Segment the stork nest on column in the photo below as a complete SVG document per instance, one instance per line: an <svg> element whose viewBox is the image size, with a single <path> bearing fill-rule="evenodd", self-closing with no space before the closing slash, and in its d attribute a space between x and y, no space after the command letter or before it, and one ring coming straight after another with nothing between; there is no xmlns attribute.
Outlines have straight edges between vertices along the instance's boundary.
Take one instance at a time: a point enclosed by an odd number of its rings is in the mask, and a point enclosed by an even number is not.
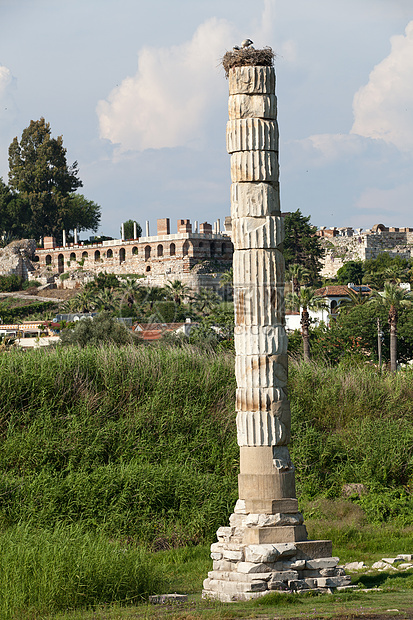
<svg viewBox="0 0 413 620"><path fill-rule="evenodd" d="M230 69L234 67L249 66L273 66L275 55L271 47L266 47L262 49L255 49L251 47L247 47L237 50L226 52L222 59L222 64L224 68L227 79L228 77Z"/></svg>

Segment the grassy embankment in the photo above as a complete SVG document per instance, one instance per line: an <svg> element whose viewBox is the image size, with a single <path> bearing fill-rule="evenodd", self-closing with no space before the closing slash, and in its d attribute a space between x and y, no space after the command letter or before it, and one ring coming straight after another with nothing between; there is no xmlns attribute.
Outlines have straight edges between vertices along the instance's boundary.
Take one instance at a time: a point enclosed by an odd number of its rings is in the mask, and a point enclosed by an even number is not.
<svg viewBox="0 0 413 620"><path fill-rule="evenodd" d="M114 601L135 602L141 595L167 588L198 592L208 567L208 545L217 527L225 524L235 502L238 453L235 436L233 356L190 349L132 348L66 349L25 353L14 351L0 356L0 413L2 440L0 451L0 522L2 530L0 617L45 617L35 614ZM371 368L342 369L291 364L290 378L294 442L291 450L295 461L300 501L311 537L331 537L342 560L376 559L379 555L413 551L413 504L410 493L413 480L412 370L393 377L379 375ZM344 483L363 483L366 493L345 500L340 496ZM204 546L150 555L141 548L159 550L200 543ZM23 615L27 609L38 610L31 616Z"/></svg>

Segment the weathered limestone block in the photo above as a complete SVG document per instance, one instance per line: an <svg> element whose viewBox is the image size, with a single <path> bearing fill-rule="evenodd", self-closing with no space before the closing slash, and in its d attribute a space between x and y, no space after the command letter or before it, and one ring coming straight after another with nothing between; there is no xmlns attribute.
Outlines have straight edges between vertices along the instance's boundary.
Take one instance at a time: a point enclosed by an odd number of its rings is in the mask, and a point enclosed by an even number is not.
<svg viewBox="0 0 413 620"><path fill-rule="evenodd" d="M287 446L260 446L254 447L240 446L240 474L256 474L260 475L277 473L288 471L292 471L294 467L291 460ZM294 503L295 509L282 512L298 513L298 503ZM276 514L277 513L267 513L269 514ZM257 514L256 510L253 514Z"/></svg>
<svg viewBox="0 0 413 620"><path fill-rule="evenodd" d="M284 581L286 582L292 580L298 579L298 572L293 570L288 570L284 571L273 571L271 577L269 584L270 585L272 581Z"/></svg>
<svg viewBox="0 0 413 620"><path fill-rule="evenodd" d="M285 514L289 512L293 513L298 511L298 501L296 498L270 499L261 499L249 499L245 500L245 505L249 512L264 512L267 514L275 514L281 511Z"/></svg>
<svg viewBox="0 0 413 620"><path fill-rule="evenodd" d="M238 514L232 513L229 518L230 525L235 528L234 533L234 535L237 529L238 528L243 528L245 527L246 519L248 515L246 514Z"/></svg>
<svg viewBox="0 0 413 620"><path fill-rule="evenodd" d="M325 557L327 558L322 558L310 559L306 561L306 568L313 569L319 569L317 570L328 568L335 568L339 561L339 557Z"/></svg>
<svg viewBox="0 0 413 620"><path fill-rule="evenodd" d="M266 388L274 387L284 389L287 385L288 373L287 369L288 359L286 355L259 355L243 356L237 355L235 363L235 372L238 388ZM282 394L278 393L276 400L282 400Z"/></svg>
<svg viewBox="0 0 413 620"><path fill-rule="evenodd" d="M250 562L246 561L244 562L240 562L237 567L237 572L247 574L259 573L263 573L270 572L270 568L266 564L262 563Z"/></svg>
<svg viewBox="0 0 413 620"><path fill-rule="evenodd" d="M246 545L276 542L289 542L302 541L307 539L307 532L304 525L298 525L296 526L286 526L262 528L246 528L244 536L244 541Z"/></svg>
<svg viewBox="0 0 413 620"><path fill-rule="evenodd" d="M264 216L260 217L254 217L232 218L232 240L235 250L264 249L280 248L284 240L284 228L281 216Z"/></svg>
<svg viewBox="0 0 413 620"><path fill-rule="evenodd" d="M266 580L253 580L245 582L230 581L207 578L204 582L204 590L229 594L233 594L255 592L263 591L268 589ZM240 600L237 596L236 600Z"/></svg>
<svg viewBox="0 0 413 620"><path fill-rule="evenodd" d="M278 562L276 563L275 568L277 570L293 570L302 571L305 567L305 560L301 560L294 559L290 560L286 560L280 563L281 565L278 569Z"/></svg>
<svg viewBox="0 0 413 620"><path fill-rule="evenodd" d="M233 183L231 186L231 214L234 219L245 217L264 217L270 215L275 215L280 213L280 203L279 186L278 182L269 183L255 182L248 183ZM282 225L283 227L283 220L281 220Z"/></svg>
<svg viewBox="0 0 413 620"><path fill-rule="evenodd" d="M239 446L284 446L288 444L290 440L290 429L285 425L275 416L269 412L238 412L236 420L237 426L237 440ZM248 497L247 494L242 497ZM276 495L271 496L276 498Z"/></svg>
<svg viewBox="0 0 413 620"><path fill-rule="evenodd" d="M231 527L225 527L223 526L218 529L216 533L217 535L218 541L223 542L228 542L233 532L233 528Z"/></svg>
<svg viewBox="0 0 413 620"><path fill-rule="evenodd" d="M274 151L278 152L279 143L277 122L274 120L267 120L256 118L248 118L246 119L230 120L227 124L226 135L227 151L229 154L241 151L255 151L259 150L266 151Z"/></svg>
<svg viewBox="0 0 413 620"><path fill-rule="evenodd" d="M245 501L240 499L239 498L236 502L234 509L234 514L238 514L243 515L247 514L245 503Z"/></svg>
<svg viewBox="0 0 413 620"><path fill-rule="evenodd" d="M244 551L245 555L245 562L264 563L270 563L275 562L280 555L279 550L275 546L271 544L265 545L250 545L246 547Z"/></svg>
<svg viewBox="0 0 413 620"><path fill-rule="evenodd" d="M231 571L236 569L236 563L226 560L220 559L222 560L214 560L213 563L213 570L216 571L224 571L226 572Z"/></svg>
<svg viewBox="0 0 413 620"><path fill-rule="evenodd" d="M242 151L236 152L231 155L231 179L233 183L242 182L277 182L279 178L279 171L278 154L275 150L265 151Z"/></svg>
<svg viewBox="0 0 413 620"><path fill-rule="evenodd" d="M229 119L231 120L249 118L276 119L277 115L277 99L275 94L261 95L255 95L240 94L236 95L230 95L228 105Z"/></svg>
<svg viewBox="0 0 413 620"><path fill-rule="evenodd" d="M235 67L230 70L228 79L229 81L229 95L242 94L273 94L275 91L275 85L276 81L274 69L272 67L250 66Z"/></svg>
<svg viewBox="0 0 413 620"><path fill-rule="evenodd" d="M236 325L234 331L234 336L235 348L237 355L283 355L287 353L288 339L284 325Z"/></svg>
<svg viewBox="0 0 413 620"><path fill-rule="evenodd" d="M239 582L250 583L257 581L264 581L268 582L270 580L271 574L270 572L258 573L246 573L233 571L229 572L219 571L210 571L208 574L209 579L224 580ZM268 572L268 567L266 567L266 568Z"/></svg>
<svg viewBox="0 0 413 620"><path fill-rule="evenodd" d="M335 576L338 574L337 571L339 569L335 568L326 568L319 570L319 574L323 577L328 577Z"/></svg>
<svg viewBox="0 0 413 620"><path fill-rule="evenodd" d="M246 527L250 527L254 526L261 527L267 527L287 525L299 525L303 524L303 515L298 512L295 514L283 514L279 513L273 514L258 514L250 513L245 520Z"/></svg>
<svg viewBox="0 0 413 620"><path fill-rule="evenodd" d="M238 485L240 497L252 499L270 499L294 498L296 494L295 489L295 473L293 469L291 471L260 475L258 474L238 474ZM280 539L270 540L250 540L244 544L276 543L289 542L293 542L300 539L290 540L278 540ZM262 528L266 530L272 528ZM284 529L288 529L287 525Z"/></svg>
<svg viewBox="0 0 413 620"><path fill-rule="evenodd" d="M318 587L332 587L345 586L351 583L351 576L338 576L336 577L325 577L317 578L316 581Z"/></svg>
<svg viewBox="0 0 413 620"><path fill-rule="evenodd" d="M304 590L308 589L311 587L307 582L306 580L294 579L288 581L288 585L289 589L293 591ZM310 584L314 584L314 580L311 580Z"/></svg>
<svg viewBox="0 0 413 620"><path fill-rule="evenodd" d="M265 595L266 591L262 592L255 592L239 593L233 594L221 592L213 592L206 589L202 591L202 598L208 600L219 600L220 602L227 603L233 602L253 600L262 596Z"/></svg>
<svg viewBox="0 0 413 620"><path fill-rule="evenodd" d="M279 249L250 249L236 252L234 256L233 266L234 274L234 286L253 285L257 288L270 286L284 288L284 280L285 266L282 254Z"/></svg>
<svg viewBox="0 0 413 620"><path fill-rule="evenodd" d="M331 557L332 553L332 540L323 540L313 541L302 541L296 542L296 553L297 559L311 559Z"/></svg>
<svg viewBox="0 0 413 620"><path fill-rule="evenodd" d="M283 591L288 590L288 585L286 582L282 581L272 581L268 583L268 589L272 591Z"/></svg>
<svg viewBox="0 0 413 620"><path fill-rule="evenodd" d="M243 553L242 549L238 550L232 550L224 549L222 553L223 559L234 561L242 561L243 559Z"/></svg>

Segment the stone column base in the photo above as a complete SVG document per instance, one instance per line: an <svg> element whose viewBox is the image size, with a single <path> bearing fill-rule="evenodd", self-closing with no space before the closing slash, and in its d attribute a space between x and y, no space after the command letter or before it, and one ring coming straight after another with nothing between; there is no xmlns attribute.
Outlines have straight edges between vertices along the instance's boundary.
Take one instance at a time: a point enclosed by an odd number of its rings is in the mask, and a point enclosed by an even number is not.
<svg viewBox="0 0 413 620"><path fill-rule="evenodd" d="M297 536L306 536L301 514L243 514L237 502L237 513L231 514L229 527L221 527L217 532L218 542L211 544L211 557L213 561L213 570L208 573L208 578L204 581L203 598L215 599L224 602L243 601L253 599L273 591L283 591L290 592L312 590L331 591L337 588L347 588L350 584L350 577L346 576L343 569L337 567L340 558L332 557L332 542L325 540L319 541L297 540L282 542L291 539L291 531Z"/></svg>

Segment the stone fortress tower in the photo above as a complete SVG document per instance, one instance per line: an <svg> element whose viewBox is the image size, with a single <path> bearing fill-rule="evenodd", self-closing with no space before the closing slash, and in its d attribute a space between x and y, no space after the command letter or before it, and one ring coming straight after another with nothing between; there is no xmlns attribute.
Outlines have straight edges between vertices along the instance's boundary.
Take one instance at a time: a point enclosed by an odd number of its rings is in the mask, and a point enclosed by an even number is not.
<svg viewBox="0 0 413 620"><path fill-rule="evenodd" d="M288 450L290 438L291 415L287 393L287 337L285 332L284 295L283 221L280 213L277 109L272 49L256 50L250 48L225 54L223 62L229 78L229 121L227 125L227 149L231 157L231 199L235 316L237 438L240 449L239 499L230 518L229 527L220 527L217 533L218 541L211 546L213 569L204 582L203 596L227 602L255 598L272 590L325 589L347 586L350 580L338 566L338 558L332 558L332 541L308 541L302 515L299 511L295 488L295 474Z"/></svg>

